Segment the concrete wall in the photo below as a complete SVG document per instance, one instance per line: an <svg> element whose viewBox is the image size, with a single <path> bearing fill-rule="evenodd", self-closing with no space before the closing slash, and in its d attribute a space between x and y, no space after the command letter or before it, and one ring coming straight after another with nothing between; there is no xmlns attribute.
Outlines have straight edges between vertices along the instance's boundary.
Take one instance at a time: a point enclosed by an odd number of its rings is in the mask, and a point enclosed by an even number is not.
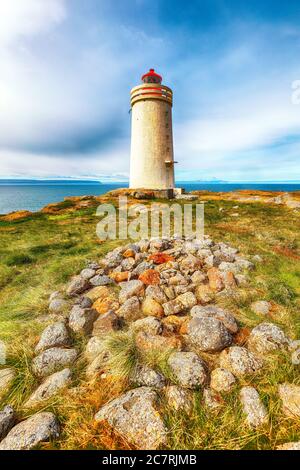
<svg viewBox="0 0 300 470"><path fill-rule="evenodd" d="M172 115L172 107L171 103L164 100L153 97L145 97L145 99L137 101L132 105L132 123L131 146L130 175L130 188L163 189L174 188L174 165L171 163L174 161L173 148Z"/></svg>

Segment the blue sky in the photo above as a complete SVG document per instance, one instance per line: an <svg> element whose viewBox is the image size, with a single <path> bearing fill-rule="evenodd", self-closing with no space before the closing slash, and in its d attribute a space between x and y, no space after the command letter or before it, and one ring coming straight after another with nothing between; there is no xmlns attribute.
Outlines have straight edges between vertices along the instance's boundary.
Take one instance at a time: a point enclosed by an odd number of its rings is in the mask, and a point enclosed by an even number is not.
<svg viewBox="0 0 300 470"><path fill-rule="evenodd" d="M300 78L300 0L281 1L277 0L191 0L187 2L163 0L23 0L0 0L0 177L35 177L52 178L57 177L96 178L119 181L127 179L129 170L130 136L129 93L131 87L139 84L141 74L153 67L164 76L164 83L174 89L174 129L175 157L178 162L176 174L178 180L206 179L215 178L234 181L261 180L300 180L300 105L292 104L292 83Z"/></svg>

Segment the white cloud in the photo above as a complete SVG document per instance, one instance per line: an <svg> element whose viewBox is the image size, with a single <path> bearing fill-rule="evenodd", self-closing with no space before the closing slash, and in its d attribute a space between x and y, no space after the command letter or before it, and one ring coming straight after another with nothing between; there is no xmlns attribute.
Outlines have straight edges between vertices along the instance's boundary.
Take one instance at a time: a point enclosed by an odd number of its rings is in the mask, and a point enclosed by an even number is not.
<svg viewBox="0 0 300 470"><path fill-rule="evenodd" d="M52 26L60 23L66 16L65 0L0 0L0 46L9 44L23 36L32 36L49 30Z"/></svg>

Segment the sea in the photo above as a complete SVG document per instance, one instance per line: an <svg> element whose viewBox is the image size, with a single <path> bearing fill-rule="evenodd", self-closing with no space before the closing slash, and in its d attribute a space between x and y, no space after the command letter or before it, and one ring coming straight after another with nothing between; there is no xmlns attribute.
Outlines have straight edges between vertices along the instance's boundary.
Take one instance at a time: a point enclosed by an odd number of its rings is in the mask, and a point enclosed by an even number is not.
<svg viewBox="0 0 300 470"><path fill-rule="evenodd" d="M62 201L65 197L72 196L95 195L100 195L114 189L128 187L128 184L123 182L117 183L102 183L95 181L90 181L52 180L0 180L0 214L5 214L10 212L22 210L37 211L48 204ZM199 190L208 190L214 192L228 192L236 190L250 189L255 190L278 191L290 192L295 191L300 191L300 183L232 183L222 182L218 183L186 182L181 182L177 181L177 187L184 187L186 191Z"/></svg>

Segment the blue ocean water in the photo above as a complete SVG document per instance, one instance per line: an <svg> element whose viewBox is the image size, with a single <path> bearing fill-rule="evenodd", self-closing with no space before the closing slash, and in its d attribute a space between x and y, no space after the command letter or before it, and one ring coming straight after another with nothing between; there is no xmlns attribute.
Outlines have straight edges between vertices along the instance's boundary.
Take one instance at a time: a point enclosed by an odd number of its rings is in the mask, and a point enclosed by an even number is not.
<svg viewBox="0 0 300 470"><path fill-rule="evenodd" d="M0 180L0 214L3 214L19 210L26 210L35 211L39 210L47 204L61 201L68 196L99 195L103 194L108 191L122 187L127 187L127 183L117 183L109 184L92 181L37 181L15 180ZM197 190L207 190L215 192L226 192L244 189L250 189L272 191L282 191L287 192L300 190L300 184L278 183L213 183L182 183L178 182L178 186L183 187L188 191Z"/></svg>

